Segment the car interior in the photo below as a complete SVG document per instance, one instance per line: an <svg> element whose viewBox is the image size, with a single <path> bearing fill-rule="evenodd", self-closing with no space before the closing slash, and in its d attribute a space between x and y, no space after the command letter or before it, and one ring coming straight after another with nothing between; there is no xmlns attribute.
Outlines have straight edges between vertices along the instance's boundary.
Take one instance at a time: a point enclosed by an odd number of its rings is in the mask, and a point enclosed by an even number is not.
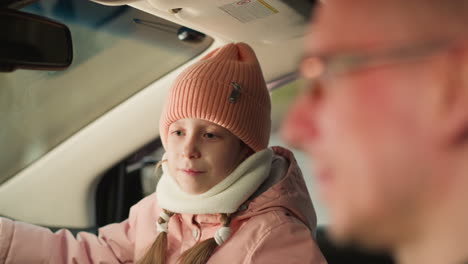
<svg viewBox="0 0 468 264"><path fill-rule="evenodd" d="M96 233L99 227L126 219L131 206L154 191L156 186L155 166L164 152L159 136L158 121L166 93L175 77L188 66L204 55L229 42L246 42L255 50L271 95L272 105L272 127L270 145L285 145L278 134L282 119L295 96L301 89L302 81L297 74L297 64L302 55L304 37L312 9L322 3L311 0L21 0L0 0L0 147L0 216L48 227L54 230L66 227L74 233L84 231ZM303 153L293 150L305 177L317 214L316 240L328 263L371 263L380 264L395 263L387 252L370 252L352 245L342 246L334 244L327 236L328 217L316 191L309 161Z"/></svg>

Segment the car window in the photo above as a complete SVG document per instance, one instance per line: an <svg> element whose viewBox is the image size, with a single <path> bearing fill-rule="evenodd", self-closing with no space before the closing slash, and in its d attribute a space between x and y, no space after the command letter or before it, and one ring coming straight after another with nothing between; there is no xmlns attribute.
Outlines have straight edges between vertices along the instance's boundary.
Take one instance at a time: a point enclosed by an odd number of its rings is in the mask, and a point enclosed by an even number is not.
<svg viewBox="0 0 468 264"><path fill-rule="evenodd" d="M90 1L43 0L28 6L22 10L46 16L67 25L71 29L74 52L73 64L66 71L44 71L18 70L12 73L0 73L0 145L2 149L0 156L0 183L4 182L82 128L145 87L202 52L213 42L209 36L196 43L180 41L177 36L178 25L127 6L110 7L97 4Z"/></svg>
<svg viewBox="0 0 468 264"><path fill-rule="evenodd" d="M300 91L303 84L303 79L296 79L286 83L272 89L271 93L272 113L271 112L272 118L272 127L271 129L274 134L280 127L283 120L289 108Z"/></svg>

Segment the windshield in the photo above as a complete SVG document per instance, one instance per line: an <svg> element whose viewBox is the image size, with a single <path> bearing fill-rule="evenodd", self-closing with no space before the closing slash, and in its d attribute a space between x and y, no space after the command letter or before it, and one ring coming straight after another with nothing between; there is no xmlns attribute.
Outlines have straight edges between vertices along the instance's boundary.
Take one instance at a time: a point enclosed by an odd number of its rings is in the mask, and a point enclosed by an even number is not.
<svg viewBox="0 0 468 264"><path fill-rule="evenodd" d="M208 36L199 43L191 43L180 41L176 33L180 26L127 6L112 7L99 5L88 0L43 0L26 7L23 11L43 15L65 24L71 29L74 53L73 65L64 71L44 71L18 70L12 73L0 73L0 118L1 122L0 137L0 183L5 181L42 156L60 143L91 122L164 75L202 52L213 42Z"/></svg>

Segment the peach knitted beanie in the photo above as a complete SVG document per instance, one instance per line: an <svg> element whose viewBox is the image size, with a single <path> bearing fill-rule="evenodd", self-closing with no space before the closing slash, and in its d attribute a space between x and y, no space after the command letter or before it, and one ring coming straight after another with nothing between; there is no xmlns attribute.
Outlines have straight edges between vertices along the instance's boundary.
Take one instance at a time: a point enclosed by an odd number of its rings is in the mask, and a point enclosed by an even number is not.
<svg viewBox="0 0 468 264"><path fill-rule="evenodd" d="M230 131L256 152L268 147L271 123L270 113L271 109L270 97L265 83L259 63L253 50L246 43L238 43L234 44L228 44L211 52L196 63L190 66L177 77L170 90L160 120L160 136L165 147L170 124L180 119L189 118L197 118L212 122Z"/></svg>

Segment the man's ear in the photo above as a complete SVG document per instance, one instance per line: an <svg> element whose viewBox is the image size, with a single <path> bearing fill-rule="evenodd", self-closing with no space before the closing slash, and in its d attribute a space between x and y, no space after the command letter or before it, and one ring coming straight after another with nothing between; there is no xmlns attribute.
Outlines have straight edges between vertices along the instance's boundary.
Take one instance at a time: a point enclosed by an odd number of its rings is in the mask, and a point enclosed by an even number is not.
<svg viewBox="0 0 468 264"><path fill-rule="evenodd" d="M463 46L458 49L452 54L450 66L448 68L446 85L442 90L443 99L442 104L442 120L441 124L436 124L437 126L442 125L443 136L445 143L453 146L457 146L461 144L468 143L468 42L465 42Z"/></svg>

